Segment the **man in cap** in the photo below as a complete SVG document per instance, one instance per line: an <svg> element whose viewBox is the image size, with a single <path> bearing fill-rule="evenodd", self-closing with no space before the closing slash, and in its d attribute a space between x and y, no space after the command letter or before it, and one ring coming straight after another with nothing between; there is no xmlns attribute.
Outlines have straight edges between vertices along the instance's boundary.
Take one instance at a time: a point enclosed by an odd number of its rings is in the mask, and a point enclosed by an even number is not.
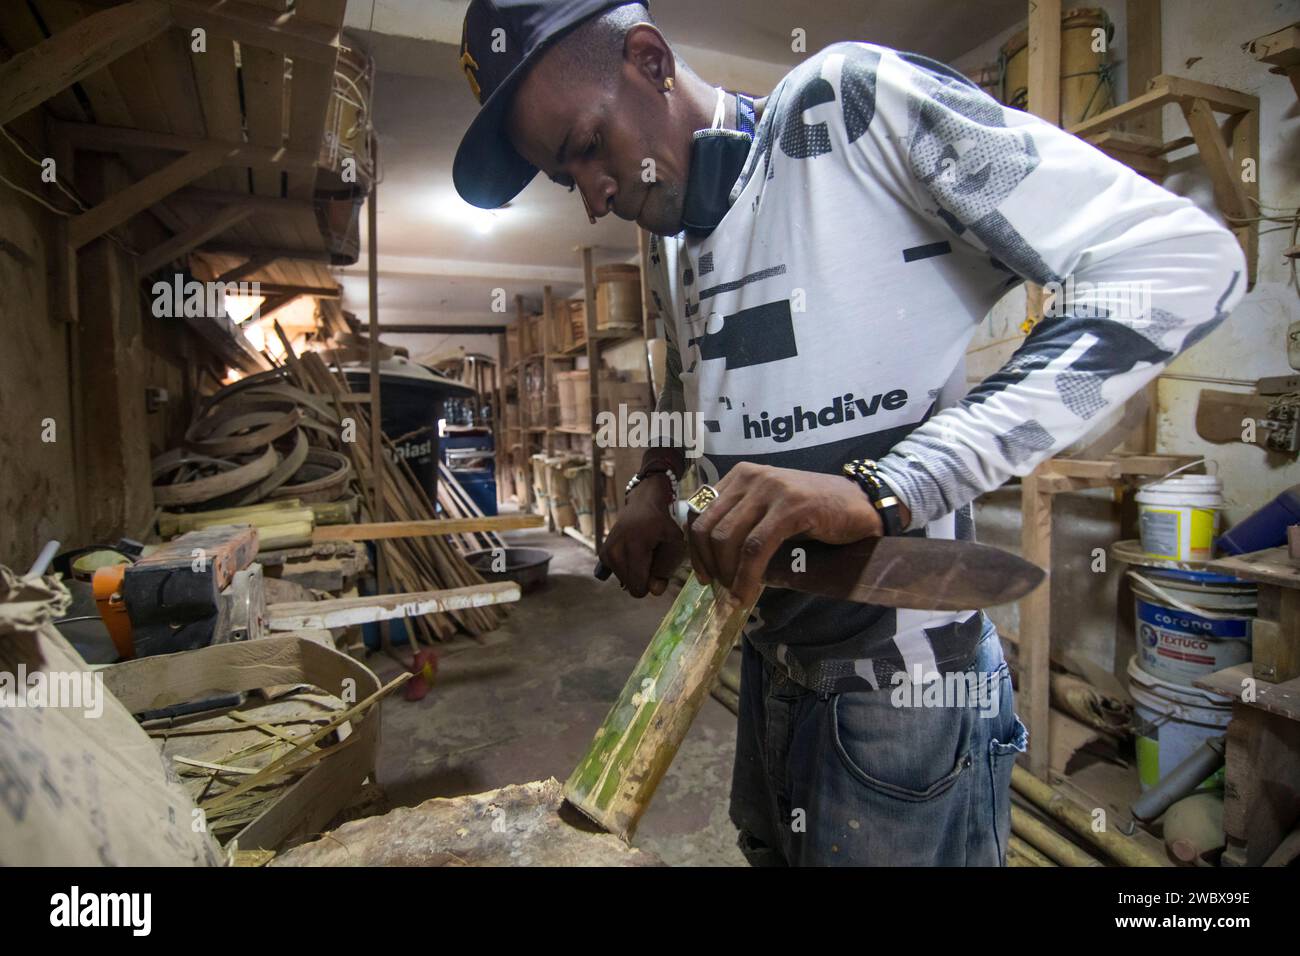
<svg viewBox="0 0 1300 956"><path fill-rule="evenodd" d="M751 601L761 591L763 570L781 542L797 534L834 544L885 534L972 539L971 502L1085 435L1185 349L1220 325L1245 289L1245 260L1232 235L1195 207L1048 123L1001 105L942 63L864 43L839 43L809 56L761 100L710 86L679 58L642 3L472 0L465 21L460 62L481 107L456 156L453 181L467 202L490 209L513 199L538 172L579 193L592 221L611 212L652 232L650 284L669 347L660 411L702 412L706 431L697 469L719 496L683 536L668 514L687 460L681 448L650 447L601 554L632 596L662 593L687 547L697 575ZM980 611L933 612L865 606L771 588L761 596L746 632L731 812L745 854L755 864L999 865L1006 861L1011 765L1026 746L996 632ZM1003 366L967 392L963 356L976 326L1008 288L1024 280L1056 290L1046 315Z"/></svg>

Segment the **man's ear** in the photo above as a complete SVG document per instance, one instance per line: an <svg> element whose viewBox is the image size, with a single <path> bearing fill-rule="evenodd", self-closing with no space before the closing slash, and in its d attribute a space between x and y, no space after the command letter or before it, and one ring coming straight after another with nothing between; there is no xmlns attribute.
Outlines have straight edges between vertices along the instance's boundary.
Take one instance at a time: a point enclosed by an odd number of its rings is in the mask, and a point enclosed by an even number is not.
<svg viewBox="0 0 1300 956"><path fill-rule="evenodd" d="M625 36L624 61L638 75L642 77L654 88L661 91L670 85L667 81L675 77L675 59L667 42L657 28L648 23L639 23L632 27Z"/></svg>

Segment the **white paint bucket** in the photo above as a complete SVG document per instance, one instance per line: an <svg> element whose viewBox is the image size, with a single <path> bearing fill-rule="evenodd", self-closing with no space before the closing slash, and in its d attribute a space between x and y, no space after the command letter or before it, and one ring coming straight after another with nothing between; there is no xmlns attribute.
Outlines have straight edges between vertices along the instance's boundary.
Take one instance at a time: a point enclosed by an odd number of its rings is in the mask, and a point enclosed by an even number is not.
<svg viewBox="0 0 1300 956"><path fill-rule="evenodd" d="M1141 569L1128 571L1135 598L1138 658L1141 668L1152 676L1181 685L1190 685L1196 679L1251 659L1251 626L1258 594L1254 585L1221 575Z"/></svg>
<svg viewBox="0 0 1300 956"><path fill-rule="evenodd" d="M1143 487L1135 496L1139 506L1140 534L1144 552L1152 557L1178 561L1205 561L1212 557L1213 541L1217 534L1223 505L1222 482L1219 477L1210 475L1185 475L1162 480Z"/></svg>
<svg viewBox="0 0 1300 956"><path fill-rule="evenodd" d="M1156 785L1163 775L1167 774L1208 740L1223 735L1231 716L1232 699L1198 689L1172 684L1147 673L1139 666L1136 657L1131 659L1128 668L1130 693L1135 703L1135 737L1140 786L1145 791ZM1221 786L1223 773L1222 768L1200 785L1199 790Z"/></svg>

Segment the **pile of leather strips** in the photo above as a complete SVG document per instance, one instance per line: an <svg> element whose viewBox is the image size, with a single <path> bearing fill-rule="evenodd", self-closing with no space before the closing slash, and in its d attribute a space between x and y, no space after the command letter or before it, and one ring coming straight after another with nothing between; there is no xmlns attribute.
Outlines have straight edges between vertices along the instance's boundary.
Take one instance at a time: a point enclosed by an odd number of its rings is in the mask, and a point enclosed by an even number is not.
<svg viewBox="0 0 1300 956"><path fill-rule="evenodd" d="M335 501L350 494L353 471L348 457L341 453L341 425L339 415L328 401L288 383L283 368L251 376L220 390L204 402L182 445L157 456L152 463L153 494L156 506L207 509L247 506L279 498L296 498L307 503Z"/></svg>

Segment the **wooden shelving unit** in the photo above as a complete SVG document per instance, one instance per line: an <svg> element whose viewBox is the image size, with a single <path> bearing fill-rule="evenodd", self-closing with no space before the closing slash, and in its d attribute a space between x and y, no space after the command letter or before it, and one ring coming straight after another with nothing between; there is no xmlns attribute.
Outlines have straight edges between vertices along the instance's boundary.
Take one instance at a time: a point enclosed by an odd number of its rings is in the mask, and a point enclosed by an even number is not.
<svg viewBox="0 0 1300 956"><path fill-rule="evenodd" d="M1133 455L1094 460L1055 458L1045 461L1022 480L1022 557L1043 568L1051 568L1053 528L1053 502L1056 495L1100 487L1123 487L1141 478L1157 478L1200 459L1193 456L1163 455ZM1028 770L1040 779L1048 780L1050 749L1051 578L1020 602L1018 645L1020 668L1017 707L1023 715L1034 743L1025 755Z"/></svg>
<svg viewBox="0 0 1300 956"><path fill-rule="evenodd" d="M1068 129L1155 182L1162 182L1168 170L1167 154L1195 144L1213 185L1216 205L1230 224L1247 258L1248 287L1254 286L1257 264L1258 222L1248 221L1258 216L1259 98L1233 90L1163 73L1152 78L1144 94ZM1119 126L1171 104L1180 106L1192 135L1169 140L1115 129ZM1243 176L1243 170L1253 166L1254 175ZM1215 116L1224 114L1222 124Z"/></svg>

